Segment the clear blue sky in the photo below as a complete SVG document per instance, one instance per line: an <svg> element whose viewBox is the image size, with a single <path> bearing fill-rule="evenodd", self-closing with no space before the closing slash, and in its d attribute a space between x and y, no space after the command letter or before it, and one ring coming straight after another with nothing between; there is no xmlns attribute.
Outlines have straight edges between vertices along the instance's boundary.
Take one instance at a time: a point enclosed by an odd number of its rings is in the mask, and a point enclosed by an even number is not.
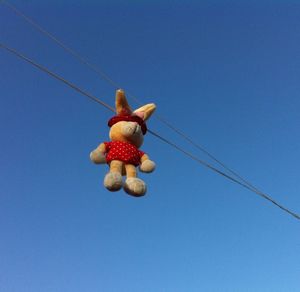
<svg viewBox="0 0 300 292"><path fill-rule="evenodd" d="M268 202L206 169L147 134L143 148L157 163L156 173L142 176L148 184L148 194L140 199L131 198L123 192L110 193L101 185L108 166L95 166L89 160L89 152L108 137L107 121L112 113L0 49L0 121L1 141L0 164L0 292L164 292L196 292L200 291L257 292L300 291L300 223ZM102 69L118 83L145 102L156 102L158 113L280 202L300 213L300 135L300 1L294 1L93 1L29 1L13 0L14 5ZM5 7L0 5L0 39L107 102L114 104L114 88L83 66ZM153 118L149 123L149 127L204 159L208 159Z"/></svg>

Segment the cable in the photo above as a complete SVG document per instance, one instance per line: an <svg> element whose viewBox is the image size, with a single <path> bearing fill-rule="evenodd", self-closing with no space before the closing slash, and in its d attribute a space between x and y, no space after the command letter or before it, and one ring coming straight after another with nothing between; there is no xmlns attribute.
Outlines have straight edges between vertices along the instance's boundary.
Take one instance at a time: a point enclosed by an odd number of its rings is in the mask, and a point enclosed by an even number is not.
<svg viewBox="0 0 300 292"><path fill-rule="evenodd" d="M281 209L294 217L299 220L300 220L300 215L297 214L291 211L285 207L276 202L275 200L266 194L258 190L255 190L250 187L246 184L239 181L223 172L204 161L199 159L199 158L181 148L172 142L166 139L150 130L148 130L151 134L159 139L165 143L170 145L171 146L184 154L197 162L224 177L255 193L265 199L272 203Z"/></svg>
<svg viewBox="0 0 300 292"><path fill-rule="evenodd" d="M241 186L253 192L272 203L295 218L300 220L300 216L278 203L272 198L266 194L262 192L254 190L246 184L241 182L218 169L212 166L206 162L200 159L189 152L183 149L177 145L151 130L148 130L152 135L185 155L190 158L220 175ZM0 42L0 48L2 48L14 55L23 60L56 79L62 82L76 91L94 101L108 109L114 112L114 109L110 106L96 97L86 92L75 85L62 77L52 72L45 67L37 63L31 59L20 53L14 49L7 46Z"/></svg>
<svg viewBox="0 0 300 292"><path fill-rule="evenodd" d="M204 153L209 157L220 165L230 173L237 177L238 178L244 183L249 186L249 187L255 191L262 192L252 184L245 179L235 171L231 169L205 149L204 147L199 144L195 142L189 137L185 134L177 129L166 121L164 120L163 124L164 123L165 124L175 132L181 136L186 140L192 145L203 152ZM162 119L161 116L160 119Z"/></svg>
<svg viewBox="0 0 300 292"><path fill-rule="evenodd" d="M68 81L60 76L52 72L45 67L35 62L31 59L20 53L14 49L7 46L2 43L0 43L0 47L4 48L4 49L18 57L29 63L35 67L67 85L81 94L100 104L111 111L115 112L114 108L102 101L96 97L84 91L72 83Z"/></svg>
<svg viewBox="0 0 300 292"><path fill-rule="evenodd" d="M77 59L83 64L90 68L94 72L113 86L116 89L123 87L119 85L114 81L104 72L96 66L83 57L78 53L66 45L55 36L43 28L33 20L27 16L6 0L2 0L0 3L2 3L12 10L15 13L21 17L40 32L45 35L57 44L67 52ZM254 190L261 192L261 191L235 171L233 170L218 159L208 151L202 146L194 141L184 133L165 120L161 115L155 114L156 119L158 120L199 150L201 151L226 170ZM126 90L126 95L132 99L139 104L143 104L140 100Z"/></svg>
<svg viewBox="0 0 300 292"><path fill-rule="evenodd" d="M2 4L7 6L9 8L15 13L23 18L30 24L43 34L45 35L61 47L67 52L71 54L73 57L77 58L80 62L84 64L94 71L94 72L98 74L116 88L122 88L118 84L114 82L111 78L102 71L88 61L79 54L67 46L52 34L50 33L30 18L24 14L14 6L7 1L5 0L1 0Z"/></svg>

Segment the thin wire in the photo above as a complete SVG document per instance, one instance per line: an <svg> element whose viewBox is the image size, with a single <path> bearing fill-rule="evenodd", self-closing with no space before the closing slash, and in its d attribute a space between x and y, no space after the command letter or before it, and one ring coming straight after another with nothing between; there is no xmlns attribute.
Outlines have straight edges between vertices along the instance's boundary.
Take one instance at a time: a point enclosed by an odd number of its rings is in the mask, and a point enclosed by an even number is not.
<svg viewBox="0 0 300 292"><path fill-rule="evenodd" d="M232 182L236 183L253 192L265 199L269 201L284 211L288 213L297 219L300 220L300 215L296 214L280 204L276 202L273 198L266 194L258 190L255 190L247 185L247 184L241 182L227 174L218 169L190 153L190 152L186 151L172 142L157 134L150 130L147 131L162 141L168 144L200 164L206 167L232 181Z"/></svg>
<svg viewBox="0 0 300 292"><path fill-rule="evenodd" d="M78 53L67 46L65 44L52 34L43 28L32 19L27 16L19 10L16 7L5 0L0 0L0 4L1 3L9 8L15 13L23 18L30 24L43 34L45 35L52 40L67 52L69 53L91 69L96 73L98 74L116 88L120 88L120 86L116 83L106 74L101 70L100 70L94 65L84 58Z"/></svg>
<svg viewBox="0 0 300 292"><path fill-rule="evenodd" d="M174 125L169 124L165 119L163 123L165 124L175 132L181 136L191 144L195 147L202 151L204 153L209 157L220 165L230 173L237 177L238 178L244 183L254 190L259 192L263 192L261 191L251 183L244 178L235 171L230 168L214 156L209 152L202 146L194 141L184 133L177 129L173 126Z"/></svg>
<svg viewBox="0 0 300 292"><path fill-rule="evenodd" d="M253 192L272 203L295 218L300 220L300 216L278 203L272 198L266 194L262 192L254 190L246 184L241 182L204 161L195 156L189 152L183 149L177 145L151 130L148 130L150 134L172 147L178 151L202 165L206 167L220 175L241 186ZM72 83L68 81L62 77L54 73L31 59L20 53L14 49L7 46L0 42L0 48L2 48L44 72L56 79L62 82L76 91L94 101L108 109L114 112L114 109L110 106L96 97L86 92Z"/></svg>
<svg viewBox="0 0 300 292"><path fill-rule="evenodd" d="M66 45L55 36L43 28L37 23L32 19L27 16L6 0L2 0L2 3L12 10L15 13L24 19L35 28L43 34L45 35L57 44L67 52L80 61L80 62L88 67L98 75L103 78L109 83L116 89L122 87L114 81L104 72L96 66L83 57L78 53ZM199 144L193 141L191 138L167 121L160 115L156 114L155 116L158 120L184 139L199 150L206 154L209 157L218 164L222 166L223 168L246 184L251 188L256 191L262 192L248 181L235 171L233 170L218 159L212 154ZM136 102L139 104L142 104L142 102L132 94L126 90L128 96L132 98Z"/></svg>
<svg viewBox="0 0 300 292"><path fill-rule="evenodd" d="M2 43L0 43L0 47L1 47L13 54L29 63L35 67L67 85L75 90L81 94L84 95L90 99L100 104L111 111L115 112L115 109L106 103L102 101L96 97L84 91L78 87L74 84L68 81L62 77L52 72L45 67L37 63L31 59L20 53L14 49L7 46Z"/></svg>

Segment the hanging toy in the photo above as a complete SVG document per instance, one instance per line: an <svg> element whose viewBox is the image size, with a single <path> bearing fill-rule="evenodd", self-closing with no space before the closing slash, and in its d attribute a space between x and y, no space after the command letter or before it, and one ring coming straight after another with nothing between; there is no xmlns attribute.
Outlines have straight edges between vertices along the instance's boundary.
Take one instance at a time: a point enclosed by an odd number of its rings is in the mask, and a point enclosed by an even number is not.
<svg viewBox="0 0 300 292"><path fill-rule="evenodd" d="M145 182L137 177L137 172L136 167L139 166L141 172L149 173L155 170L155 163L149 159L148 155L138 148L143 144L144 136L147 131L147 127L145 121L148 120L156 108L155 104L148 104L141 107L134 111L132 111L126 99L124 91L116 90L116 111L117 115L111 118L108 122L110 129L109 136L111 141L102 143L94 150L90 154L91 161L97 164L102 164L107 163L109 166L109 170L104 179L104 186L110 191L118 191L123 187L126 192L131 195L136 197L143 196L146 192L146 186ZM126 175L126 179L123 185L122 175Z"/></svg>

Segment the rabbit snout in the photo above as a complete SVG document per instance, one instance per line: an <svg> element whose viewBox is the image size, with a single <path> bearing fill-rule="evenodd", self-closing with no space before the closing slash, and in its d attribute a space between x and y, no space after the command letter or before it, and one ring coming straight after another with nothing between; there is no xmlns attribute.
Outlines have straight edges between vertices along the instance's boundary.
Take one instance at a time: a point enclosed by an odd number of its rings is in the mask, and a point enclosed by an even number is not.
<svg viewBox="0 0 300 292"><path fill-rule="evenodd" d="M123 135L127 137L134 136L138 136L142 135L142 133L141 128L139 124L135 122L127 122L123 124L121 130Z"/></svg>

